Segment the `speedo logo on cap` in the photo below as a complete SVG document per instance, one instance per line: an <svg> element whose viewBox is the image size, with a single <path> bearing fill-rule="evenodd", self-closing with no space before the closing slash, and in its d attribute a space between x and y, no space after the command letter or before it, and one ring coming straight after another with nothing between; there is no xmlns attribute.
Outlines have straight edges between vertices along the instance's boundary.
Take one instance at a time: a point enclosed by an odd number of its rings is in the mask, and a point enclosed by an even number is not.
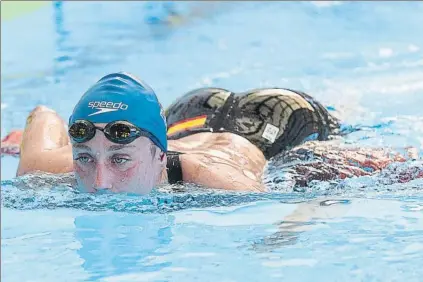
<svg viewBox="0 0 423 282"><path fill-rule="evenodd" d="M87 116L91 116L109 112L112 112L120 110L126 110L128 109L128 105L121 102L116 103L112 102L102 101L94 101L88 103L88 107L99 111L92 113Z"/></svg>

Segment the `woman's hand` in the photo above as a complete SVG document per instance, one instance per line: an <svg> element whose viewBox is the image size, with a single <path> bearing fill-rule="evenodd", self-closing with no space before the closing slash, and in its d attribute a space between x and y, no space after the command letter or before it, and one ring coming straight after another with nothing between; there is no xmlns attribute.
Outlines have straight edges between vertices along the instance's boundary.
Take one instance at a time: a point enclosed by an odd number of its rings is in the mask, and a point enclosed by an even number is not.
<svg viewBox="0 0 423 282"><path fill-rule="evenodd" d="M14 155L16 156L20 154L20 146L22 139L23 131L21 130L15 130L11 132L6 136L6 137L2 139L1 144L1 155Z"/></svg>

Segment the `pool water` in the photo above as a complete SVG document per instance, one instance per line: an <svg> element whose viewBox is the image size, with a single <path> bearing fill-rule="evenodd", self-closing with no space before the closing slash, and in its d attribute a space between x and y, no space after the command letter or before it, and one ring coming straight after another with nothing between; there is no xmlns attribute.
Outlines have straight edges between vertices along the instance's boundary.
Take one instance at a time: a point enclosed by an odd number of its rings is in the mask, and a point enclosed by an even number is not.
<svg viewBox="0 0 423 282"><path fill-rule="evenodd" d="M237 91L266 86L288 87L308 92L329 107L348 125L361 126L366 129L347 136L344 141L363 146L416 147L423 150L423 117L421 110L423 94L423 3L419 2L318 2L48 2L31 5L21 2L12 8L2 5L1 39L1 135L24 126L25 117L35 105L44 104L55 109L66 119L83 91L108 72L125 71L133 72L153 86L165 107L182 94L196 87L213 85ZM1 161L2 198L1 219L1 281L422 281L423 272L423 180L415 180L405 184L381 185L372 177L348 179L335 189L323 182L301 193L287 190L263 194L218 192L197 188L175 193L157 191L146 197L123 195L91 195L75 193L62 187L54 188L22 189L11 183L19 160L5 156Z"/></svg>

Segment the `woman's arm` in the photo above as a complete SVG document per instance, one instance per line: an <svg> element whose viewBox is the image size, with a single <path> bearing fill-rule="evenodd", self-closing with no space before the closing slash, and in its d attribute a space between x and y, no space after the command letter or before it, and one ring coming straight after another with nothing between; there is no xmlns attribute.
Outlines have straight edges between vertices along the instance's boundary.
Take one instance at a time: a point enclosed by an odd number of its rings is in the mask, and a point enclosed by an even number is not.
<svg viewBox="0 0 423 282"><path fill-rule="evenodd" d="M241 167L235 167L228 164L224 159L220 162L210 158L209 156L198 154L184 154L180 156L183 172L183 178L184 182L197 184L216 189L220 189L240 191L250 191L263 192L267 190L262 182L261 177L257 177L250 171L243 170Z"/></svg>
<svg viewBox="0 0 423 282"><path fill-rule="evenodd" d="M400 162L404 162L408 160L414 160L418 158L415 148L405 148L406 153L401 154L389 148L371 148L347 147L332 141L327 141L323 142L308 142L282 154L274 159L268 169L270 174L276 175L275 167L282 171L289 174L295 182L295 186L300 187L306 187L312 180L327 181L338 179L343 179L358 176L372 175L385 170L393 163Z"/></svg>
<svg viewBox="0 0 423 282"><path fill-rule="evenodd" d="M66 131L66 127L64 122L55 111L43 106L37 106L30 114L27 119L27 124L22 136L22 140L20 148L20 160L17 175L18 176L37 171L53 173L62 173L71 172L73 168L72 148Z"/></svg>

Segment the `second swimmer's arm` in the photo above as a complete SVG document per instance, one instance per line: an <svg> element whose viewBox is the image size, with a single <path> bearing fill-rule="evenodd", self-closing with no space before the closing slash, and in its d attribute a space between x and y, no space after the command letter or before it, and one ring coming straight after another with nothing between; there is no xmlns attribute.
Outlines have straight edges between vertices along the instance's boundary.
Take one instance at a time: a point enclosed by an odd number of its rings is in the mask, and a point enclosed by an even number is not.
<svg viewBox="0 0 423 282"><path fill-rule="evenodd" d="M289 172L292 177L295 181L295 185L301 187L307 186L313 180L325 181L348 178L356 176L364 176L373 175L385 170L391 164L395 162L404 162L408 160L418 159L418 154L414 148L405 148L406 152L404 155L389 149L343 147L335 142L329 141L324 142L308 142L282 154L274 159L272 166L280 167ZM415 171L410 168L410 172Z"/></svg>
<svg viewBox="0 0 423 282"><path fill-rule="evenodd" d="M184 154L180 156L183 173L183 178L184 182L197 184L209 187L209 188L242 191L256 191L260 192L267 190L262 183L261 177L256 177L253 175L242 173L239 168L236 168L223 162L212 161L208 156L197 154Z"/></svg>

